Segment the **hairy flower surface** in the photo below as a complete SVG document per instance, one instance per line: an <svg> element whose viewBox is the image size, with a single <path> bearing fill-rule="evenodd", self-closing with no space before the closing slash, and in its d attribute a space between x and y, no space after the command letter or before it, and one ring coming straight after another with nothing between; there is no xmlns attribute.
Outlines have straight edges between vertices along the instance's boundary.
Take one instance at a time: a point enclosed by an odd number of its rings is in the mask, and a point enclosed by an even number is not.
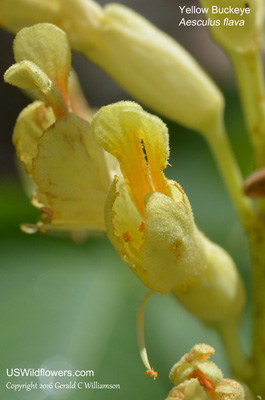
<svg viewBox="0 0 265 400"><path fill-rule="evenodd" d="M98 145L92 136L89 122L71 112L71 100L74 109L80 110L80 115L89 116L84 108L83 98L79 96L77 83L72 78L70 97L68 93L68 79L71 63L71 56L67 38L65 33L57 27L50 24L39 24L30 28L26 28L19 32L14 42L14 51L16 63L7 70L5 74L6 81L23 89L39 91L44 101L36 101L24 109L19 116L14 130L13 141L16 147L18 156L25 166L28 174L35 181L36 189L32 198L33 204L39 208L44 219L35 226L25 226L28 232L52 230L93 230L104 231L104 204L111 177L111 167L108 163L109 158Z"/></svg>
<svg viewBox="0 0 265 400"><path fill-rule="evenodd" d="M244 302L244 289L234 263L225 251L211 242L200 232L195 224L190 204L181 186L173 181L167 180L163 172L169 155L168 134L166 126L158 117L148 114L138 105L132 102L120 102L100 109L92 121L92 131L99 144L119 161L122 176L116 177L109 191L105 208L105 218L108 237L123 260L148 288L163 294L173 291L185 307L208 323L239 314Z"/></svg>
<svg viewBox="0 0 265 400"><path fill-rule="evenodd" d="M170 373L170 380L174 383L175 387L171 391L166 400L245 400L245 395L243 387L237 382L233 380L223 378L222 371L218 368L216 364L208 359L210 355L214 354L214 349L210 346L206 344L198 344L193 347L190 352L184 355L179 362L174 365Z"/></svg>

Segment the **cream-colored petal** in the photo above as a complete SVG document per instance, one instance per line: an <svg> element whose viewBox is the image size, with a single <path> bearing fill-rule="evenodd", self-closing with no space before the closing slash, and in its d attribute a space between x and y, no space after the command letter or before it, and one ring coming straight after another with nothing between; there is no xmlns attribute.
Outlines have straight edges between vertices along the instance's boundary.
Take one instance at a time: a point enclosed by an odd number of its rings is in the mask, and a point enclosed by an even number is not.
<svg viewBox="0 0 265 400"><path fill-rule="evenodd" d="M18 118L14 129L13 136L13 144L15 145L17 154L20 159L24 164L29 174L33 173L32 172L32 159L37 156L38 148L38 140L45 130L55 122L55 118L53 112L51 108L46 108L42 102L36 101L25 108L20 114Z"/></svg>
<svg viewBox="0 0 265 400"><path fill-rule="evenodd" d="M222 382L220 382L219 386L218 384L215 390L216 399L219 400L245 400L245 392L243 386L241 385L237 382L233 380L227 379L223 379Z"/></svg>
<svg viewBox="0 0 265 400"><path fill-rule="evenodd" d="M180 363L183 362L191 362L199 360L203 360L207 359L212 355L215 353L215 349L211 346L207 344L202 343L194 345L190 352L185 355L181 358Z"/></svg>
<svg viewBox="0 0 265 400"><path fill-rule="evenodd" d="M126 186L122 177L116 177L113 182L109 190L105 206L105 220L107 233L110 240L115 249L121 258L141 280L143 277L143 270L139 250L142 243L143 233L138 230L137 228L140 224L142 220L141 216L135 205L131 200Z"/></svg>
<svg viewBox="0 0 265 400"><path fill-rule="evenodd" d="M38 187L37 194L37 200L44 205L43 212L55 227L71 226L75 229L88 229L91 227L96 230L100 230L104 229L104 205L110 179L104 163L104 158L102 149L96 143L91 135L89 124L74 114L70 114L60 119L42 135L39 141L39 149L38 154L33 161L33 177Z"/></svg>
<svg viewBox="0 0 265 400"><path fill-rule="evenodd" d="M185 388L184 395L184 400L210 400L210 397L205 389L206 388L203 388L198 379L191 379L187 384Z"/></svg>
<svg viewBox="0 0 265 400"><path fill-rule="evenodd" d="M213 362L209 360L200 360L202 361L198 361L193 364L195 370L198 369L202 372L205 377L211 381L216 385L216 384L220 383L223 378L223 374L220 368L218 368L216 364Z"/></svg>
<svg viewBox="0 0 265 400"><path fill-rule="evenodd" d="M38 65L30 61L22 61L13 65L5 72L4 77L5 81L9 83L22 89L39 90L46 100L51 106L53 109L56 117L60 117L68 112L67 107L62 94L58 88L50 78L40 69Z"/></svg>
<svg viewBox="0 0 265 400"><path fill-rule="evenodd" d="M26 60L31 61L38 65L43 72L56 84L67 102L67 82L71 66L71 56L70 49L66 33L54 25L46 23L40 23L29 28L25 28L18 32L14 41L14 52L16 63Z"/></svg>
<svg viewBox="0 0 265 400"><path fill-rule="evenodd" d="M92 123L92 127L93 133L98 143L107 151L117 158L126 183L130 189L132 198L142 215L144 217L144 196L150 192L156 191L168 194L169 192L167 183L162 171L166 167L166 163L169 152L167 128L159 118L144 112L140 106L132 102L120 102L109 106L102 107L94 117ZM146 153L147 162L145 158Z"/></svg>
<svg viewBox="0 0 265 400"><path fill-rule="evenodd" d="M52 82L46 74L34 63L30 61L23 61L13 65L5 72L4 77L5 81L9 83L22 89L40 90L42 93L46 94L51 91L52 86Z"/></svg>

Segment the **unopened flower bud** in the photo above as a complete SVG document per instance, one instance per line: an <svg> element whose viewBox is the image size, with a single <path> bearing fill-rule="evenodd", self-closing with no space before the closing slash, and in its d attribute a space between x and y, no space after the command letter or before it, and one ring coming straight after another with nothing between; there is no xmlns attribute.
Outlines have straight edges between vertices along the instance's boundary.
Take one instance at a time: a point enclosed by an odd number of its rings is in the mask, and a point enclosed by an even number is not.
<svg viewBox="0 0 265 400"><path fill-rule="evenodd" d="M208 8L207 16L213 20L220 20L220 25L218 26L215 24L209 26L212 35L216 41L226 50L238 53L245 54L256 50L258 46L258 39L262 13L264 5L263 4L263 0L248 0L247 2L243 0L234 0L232 3L228 0L223 0L213 4L212 0L200 0L203 7ZM231 10L237 10L237 12L232 11L228 12Z"/></svg>

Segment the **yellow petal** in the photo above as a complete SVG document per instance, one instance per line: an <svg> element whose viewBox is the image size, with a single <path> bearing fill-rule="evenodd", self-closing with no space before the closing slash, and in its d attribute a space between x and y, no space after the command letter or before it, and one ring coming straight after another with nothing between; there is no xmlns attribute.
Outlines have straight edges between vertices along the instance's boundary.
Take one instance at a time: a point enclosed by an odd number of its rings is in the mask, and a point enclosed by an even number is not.
<svg viewBox="0 0 265 400"><path fill-rule="evenodd" d="M55 118L51 108L46 108L42 102L36 101L24 109L20 114L18 118L14 129L13 136L13 142L16 148L17 155L20 159L25 165L28 173L31 174L32 170L32 159L37 156L38 148L38 141L43 132L50 126L55 122Z"/></svg>
<svg viewBox="0 0 265 400"><path fill-rule="evenodd" d="M67 113L67 107L61 92L58 88L48 76L40 69L38 65L30 61L22 61L13 65L5 72L4 77L5 81L22 89L39 90L44 97L47 101L52 107L56 116L59 117Z"/></svg>
<svg viewBox="0 0 265 400"><path fill-rule="evenodd" d="M201 385L200 377L203 377L207 382L207 379L213 388L222 381L223 377L222 371L218 368L216 364L209 360L208 359L209 356L214 353L214 349L210 346L206 344L198 344L193 347L190 352L184 355L172 368L170 374L170 379L176 386L181 384L187 380L192 380L198 378L198 382Z"/></svg>
<svg viewBox="0 0 265 400"><path fill-rule="evenodd" d="M209 400L209 397L206 391L200 384L198 380L199 379L191 379L186 385L184 393L184 400Z"/></svg>
<svg viewBox="0 0 265 400"><path fill-rule="evenodd" d="M121 258L141 280L145 280L145 273L142 267L142 263L140 257L139 249L142 243L142 233L137 228L142 220L141 216L135 205L130 198L126 185L122 177L115 177L115 178L109 190L105 206L105 220L108 237ZM127 241L124 234L127 231L132 238L132 241Z"/></svg>
<svg viewBox="0 0 265 400"><path fill-rule="evenodd" d="M218 384L215 391L217 400L245 400L246 398L243 386L241 385L237 382L233 380L227 379L223 379L222 382L220 382L219 386Z"/></svg>
<svg viewBox="0 0 265 400"><path fill-rule="evenodd" d="M53 25L46 23L42 23L33 26L29 28L25 28L18 32L14 41L14 52L16 63L26 60L34 62L58 87L63 94L64 98L67 104L67 82L71 66L71 55L67 37L64 31Z"/></svg>
<svg viewBox="0 0 265 400"><path fill-rule="evenodd" d="M27 89L40 90L44 95L51 91L52 82L46 74L34 63L30 61L22 61L24 62L17 63L11 66L5 73L4 77L5 81L9 83L22 89Z"/></svg>
<svg viewBox="0 0 265 400"><path fill-rule="evenodd" d="M93 133L98 143L107 151L117 158L126 183L130 190L132 198L143 217L144 215L144 199L145 195L153 191L161 192L167 194L169 193L168 185L162 171L166 167L166 163L169 153L167 128L159 118L144 112L140 106L132 102L121 102L101 108L94 117L92 123L92 127Z"/></svg>
<svg viewBox="0 0 265 400"><path fill-rule="evenodd" d="M89 124L74 114L69 114L59 120L43 134L39 141L39 149L37 157L33 161L33 177L38 187L37 194L37 199L45 207L44 212L51 221L51 228L66 229L75 229L104 230L104 205L110 179L105 164L104 154L91 135Z"/></svg>

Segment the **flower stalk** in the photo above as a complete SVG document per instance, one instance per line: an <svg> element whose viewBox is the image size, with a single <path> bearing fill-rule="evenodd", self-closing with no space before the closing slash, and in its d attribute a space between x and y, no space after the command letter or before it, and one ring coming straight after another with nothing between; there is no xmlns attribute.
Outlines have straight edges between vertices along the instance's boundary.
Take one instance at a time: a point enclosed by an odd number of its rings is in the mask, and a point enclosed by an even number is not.
<svg viewBox="0 0 265 400"><path fill-rule="evenodd" d="M253 211L251 201L244 195L242 190L243 184L243 178L236 159L230 144L223 120L220 120L218 124L211 128L211 130L215 130L215 134L209 134L206 136L208 144L222 176L224 182L236 209L243 226L246 226L253 215Z"/></svg>
<svg viewBox="0 0 265 400"><path fill-rule="evenodd" d="M252 347L252 355L251 359L253 367L253 374L251 378L247 380L247 382L255 395L260 395L263 399L265 396L265 334L264 336L265 328L265 298L264 293L265 271L265 225L264 220L261 216L257 216L255 220L248 230L248 234L249 240L252 265L251 273L252 279L252 310L253 318Z"/></svg>
<svg viewBox="0 0 265 400"><path fill-rule="evenodd" d="M254 151L255 161L256 167L259 168L265 166L265 99L264 76L261 53L259 51L255 51L245 54L229 53L230 58L235 72L246 123L247 125Z"/></svg>

